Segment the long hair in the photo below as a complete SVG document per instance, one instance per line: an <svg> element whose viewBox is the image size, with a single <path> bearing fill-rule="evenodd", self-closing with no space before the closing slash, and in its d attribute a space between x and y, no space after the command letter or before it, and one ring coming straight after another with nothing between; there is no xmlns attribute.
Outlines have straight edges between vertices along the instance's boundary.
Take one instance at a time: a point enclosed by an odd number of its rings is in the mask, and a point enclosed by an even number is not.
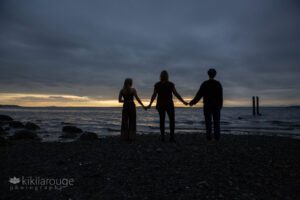
<svg viewBox="0 0 300 200"><path fill-rule="evenodd" d="M168 81L169 79L168 72L165 70L163 70L160 75L160 80L163 81Z"/></svg>
<svg viewBox="0 0 300 200"><path fill-rule="evenodd" d="M126 94L130 93L132 85L133 82L131 78L126 78L124 82L123 89L123 93Z"/></svg>

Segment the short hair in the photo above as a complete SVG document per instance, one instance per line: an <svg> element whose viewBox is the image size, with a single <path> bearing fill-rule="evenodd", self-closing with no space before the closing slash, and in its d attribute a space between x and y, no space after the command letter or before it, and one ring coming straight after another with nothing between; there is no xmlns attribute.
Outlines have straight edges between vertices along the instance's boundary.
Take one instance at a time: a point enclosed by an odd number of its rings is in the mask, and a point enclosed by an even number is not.
<svg viewBox="0 0 300 200"><path fill-rule="evenodd" d="M163 81L168 81L169 79L168 72L165 70L163 70L160 75L160 80Z"/></svg>
<svg viewBox="0 0 300 200"><path fill-rule="evenodd" d="M207 73L210 78L214 78L215 77L217 73L215 69L211 68L212 69L209 69Z"/></svg>

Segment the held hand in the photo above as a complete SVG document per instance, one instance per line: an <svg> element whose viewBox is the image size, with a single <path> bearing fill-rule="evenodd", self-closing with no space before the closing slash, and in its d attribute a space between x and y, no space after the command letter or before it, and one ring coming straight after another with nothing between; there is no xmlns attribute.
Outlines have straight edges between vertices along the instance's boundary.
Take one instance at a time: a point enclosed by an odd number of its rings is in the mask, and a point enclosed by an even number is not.
<svg viewBox="0 0 300 200"><path fill-rule="evenodd" d="M191 102L188 104L191 106L195 105Z"/></svg>
<svg viewBox="0 0 300 200"><path fill-rule="evenodd" d="M146 106L143 104L141 104L141 107L145 110L147 110Z"/></svg>
<svg viewBox="0 0 300 200"><path fill-rule="evenodd" d="M149 105L145 107L147 108L145 109L150 109L151 107L151 105Z"/></svg>
<svg viewBox="0 0 300 200"><path fill-rule="evenodd" d="M183 104L187 106L189 104L185 101L183 101Z"/></svg>

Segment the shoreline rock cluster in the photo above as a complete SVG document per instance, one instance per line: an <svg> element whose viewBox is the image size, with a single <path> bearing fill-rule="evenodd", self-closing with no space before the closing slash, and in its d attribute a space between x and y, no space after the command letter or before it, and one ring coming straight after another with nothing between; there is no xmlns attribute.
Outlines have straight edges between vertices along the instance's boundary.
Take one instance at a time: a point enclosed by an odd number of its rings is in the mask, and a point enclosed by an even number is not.
<svg viewBox="0 0 300 200"><path fill-rule="evenodd" d="M92 140L97 140L99 139L97 135L98 134L96 134L92 132L85 132L81 129L75 126L73 126L67 125L69 126L64 126L62 129L63 134L59 137L62 138L72 139L79 138L77 139L81 141Z"/></svg>
<svg viewBox="0 0 300 200"><path fill-rule="evenodd" d="M35 131L39 130L40 128L37 124L30 122L22 123L21 121L17 121L12 118L12 117L5 115L0 115L0 136L2 139L0 140L4 141L7 139L6 138L10 140L41 140L38 136ZM13 135L9 136L7 131L12 130L10 129L14 129L15 130Z"/></svg>
<svg viewBox="0 0 300 200"><path fill-rule="evenodd" d="M11 117L7 115L0 115L0 143L5 143L8 139L8 141L13 140L34 140L39 141L43 140L37 135L36 131L41 129L41 127L34 123L30 122L22 123L21 121L17 121L15 120ZM89 132L85 132L81 129L75 126L67 125L66 125L62 127L62 134L59 138L66 139L76 139L80 141L93 140L97 140L99 139L97 134L95 133ZM12 135L8 135L8 130L9 132L12 128L14 130L14 134Z"/></svg>

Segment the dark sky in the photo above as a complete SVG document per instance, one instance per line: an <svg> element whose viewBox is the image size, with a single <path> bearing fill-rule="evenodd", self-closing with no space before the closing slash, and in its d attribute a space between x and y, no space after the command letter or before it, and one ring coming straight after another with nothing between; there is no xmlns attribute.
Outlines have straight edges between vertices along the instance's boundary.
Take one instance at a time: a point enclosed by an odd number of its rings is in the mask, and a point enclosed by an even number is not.
<svg viewBox="0 0 300 200"><path fill-rule="evenodd" d="M149 98L152 92L154 83L158 80L160 71L165 69L169 71L171 81L175 83L178 91L185 97L192 97L198 89L201 82L207 79L206 71L212 66L218 70L217 79L223 83L225 97L227 101L248 99L253 95L260 95L263 101L282 105L287 104L300 104L300 0L259 0L237 1L165 0L109 0L105 1L49 0L28 0L24 1L0 0L0 93L45 94L86 96L92 99L112 99L116 98L125 78L131 76L134 80L134 85L142 98Z"/></svg>

